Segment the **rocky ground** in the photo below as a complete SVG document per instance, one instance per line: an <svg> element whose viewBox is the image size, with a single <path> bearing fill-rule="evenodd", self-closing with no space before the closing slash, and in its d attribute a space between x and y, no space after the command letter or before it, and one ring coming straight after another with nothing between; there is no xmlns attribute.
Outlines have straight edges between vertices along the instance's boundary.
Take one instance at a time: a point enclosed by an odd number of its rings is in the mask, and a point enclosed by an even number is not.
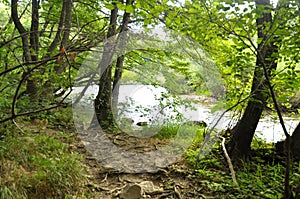
<svg viewBox="0 0 300 199"><path fill-rule="evenodd" d="M179 159L174 163L165 168L162 168L151 172L129 173L119 171L105 167L96 157L91 155L87 150L81 139L78 139L76 150L85 155L86 165L89 171L88 183L87 186L92 193L92 198L99 198L103 199L114 198L126 199L145 198L171 198L169 199L209 198L203 187L201 184L201 180L187 167L185 165L183 158ZM124 142L134 142L137 150L149 150L149 145L156 146L163 144L156 140L148 140L148 142L143 142L144 147L138 146L137 141L139 139L129 139L126 136L118 135L118 142L122 142L125 146ZM127 146L132 146L132 144L128 143ZM206 193L205 195L201 193Z"/></svg>

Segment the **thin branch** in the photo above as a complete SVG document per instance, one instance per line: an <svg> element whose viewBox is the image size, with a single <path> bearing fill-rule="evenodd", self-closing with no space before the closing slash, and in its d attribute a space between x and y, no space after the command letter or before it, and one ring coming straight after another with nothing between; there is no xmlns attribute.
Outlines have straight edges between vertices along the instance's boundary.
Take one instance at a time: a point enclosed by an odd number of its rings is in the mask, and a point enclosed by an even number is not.
<svg viewBox="0 0 300 199"><path fill-rule="evenodd" d="M22 133L22 134L26 134L25 133L22 128L18 125L14 119L12 119L13 122L16 126Z"/></svg>
<svg viewBox="0 0 300 199"><path fill-rule="evenodd" d="M285 193L284 191L285 198L290 198L291 191L290 190L290 168L291 158L290 153L291 149L290 148L291 140L291 136L289 135L285 126L283 118L279 107L277 101L273 88L271 84L267 69L264 63L262 65L264 71L264 75L266 79L266 82L270 90L271 95L278 117L284 133L286 137L286 142L285 146L287 154L286 160L285 179Z"/></svg>
<svg viewBox="0 0 300 199"><path fill-rule="evenodd" d="M15 113L15 105L18 97L19 91L20 90L23 83L28 77L31 73L32 72L36 69L43 65L44 64L39 64L29 70L27 73L22 73L25 75L23 75L21 80L20 80L14 95L11 109L12 119L14 119L16 114Z"/></svg>
<svg viewBox="0 0 300 199"><path fill-rule="evenodd" d="M220 138L222 139L222 148L225 156L228 163L232 178L233 181L237 186L238 184L236 177L236 173L235 173L233 165L231 160L227 152L225 145L225 138L221 136Z"/></svg>
<svg viewBox="0 0 300 199"><path fill-rule="evenodd" d="M56 104L48 107L32 111L20 113L13 116L8 117L2 120L0 120L0 123L3 123L14 119L18 117L29 115L36 114L34 113L39 113L45 111L57 108L63 106L63 103L68 96L70 95L71 91L71 89L68 94L64 96L64 98Z"/></svg>
<svg viewBox="0 0 300 199"><path fill-rule="evenodd" d="M250 95L245 98L241 100L240 100L234 105L225 110L220 116L216 122L213 126L214 127L211 127L207 133L207 135L209 135L211 134L213 130L218 124L225 114L236 107L240 104L242 103L251 97L251 95ZM201 154L202 154L205 144L208 142L209 138L205 138L201 147L198 153L198 159L199 159ZM209 137L211 136L207 136Z"/></svg>
<svg viewBox="0 0 300 199"><path fill-rule="evenodd" d="M47 58L43 60L35 61L28 61L20 64L11 68L7 69L4 71L0 73L0 77L10 72L22 67L32 65L38 64L40 66L52 60L56 60L58 55L61 55L59 54L56 55L52 57L48 58Z"/></svg>
<svg viewBox="0 0 300 199"><path fill-rule="evenodd" d="M86 2L88 1L86 1L76 0L76 2L77 2L84 5L91 7L92 9L100 12L105 15L108 15L108 13L103 12L103 10L104 9L100 8L99 9L92 5L91 4L98 5L99 3L95 1L93 2L89 1L88 2L90 2L90 4Z"/></svg>

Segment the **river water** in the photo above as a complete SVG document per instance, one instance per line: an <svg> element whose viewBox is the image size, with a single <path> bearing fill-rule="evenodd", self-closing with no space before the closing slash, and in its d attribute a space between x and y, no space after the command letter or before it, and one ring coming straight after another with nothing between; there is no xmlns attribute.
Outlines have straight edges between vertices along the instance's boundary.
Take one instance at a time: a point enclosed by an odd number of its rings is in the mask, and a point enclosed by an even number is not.
<svg viewBox="0 0 300 199"><path fill-rule="evenodd" d="M236 122L233 117L233 113L229 112L222 114L224 110L215 111L214 108L217 103L214 99L205 97L188 95L176 97L169 95L165 88L148 85L121 85L119 93L117 109L114 113L114 117L117 123L133 123L129 125L138 130L140 128L138 124L148 125L149 124L162 124L166 121L171 122L180 119L192 121L203 121L208 124L208 128L214 126L217 130L225 129L235 124ZM267 115L262 118L259 123L256 130L256 136L268 142L276 142L284 139L284 136L281 125L276 117L271 115ZM90 86L87 90L83 98L80 103L84 103L86 108L92 112L88 117L93 117L93 100L98 91L98 86ZM300 119L298 118L284 117L286 127L289 133L292 133L294 129L297 125ZM72 98L82 91L84 87L74 87L70 98ZM188 102L182 104L181 99L188 99L197 99L197 102L190 102L190 106L188 106Z"/></svg>

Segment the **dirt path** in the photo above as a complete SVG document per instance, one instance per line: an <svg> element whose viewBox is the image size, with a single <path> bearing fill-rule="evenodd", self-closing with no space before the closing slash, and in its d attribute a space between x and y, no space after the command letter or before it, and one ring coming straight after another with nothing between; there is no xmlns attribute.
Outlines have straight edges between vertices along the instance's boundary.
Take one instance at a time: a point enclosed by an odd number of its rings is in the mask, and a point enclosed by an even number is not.
<svg viewBox="0 0 300 199"><path fill-rule="evenodd" d="M186 167L183 158L179 159L176 163L168 166L167 168L161 169L151 173L125 173L117 171L113 169L105 168L101 162L87 152L86 147L78 137L78 142L76 145L78 152L85 155L86 165L89 171L88 183L87 186L92 192L92 198L99 198L103 199L114 198L132 199L137 198L173 198L171 199L208 198L203 195L203 185L201 185L201 180ZM140 149L149 150L149 146L156 147L162 145L163 143L153 139L147 141L139 142L133 138L129 138L125 135L114 135L123 146L132 147L132 142L136 146L135 149L142 150Z"/></svg>
<svg viewBox="0 0 300 199"><path fill-rule="evenodd" d="M90 173L89 186L94 193L96 198L108 199L109 198L122 198L126 199L141 198L172 198L176 199L191 198L204 198L202 194L201 183L196 176L188 172L186 168L182 168L181 163L174 164L163 170L158 171L154 173L149 173L131 174L121 173L111 170L105 168L95 160L87 158ZM141 189L134 190L134 185L138 185ZM134 197L139 196L141 197Z"/></svg>

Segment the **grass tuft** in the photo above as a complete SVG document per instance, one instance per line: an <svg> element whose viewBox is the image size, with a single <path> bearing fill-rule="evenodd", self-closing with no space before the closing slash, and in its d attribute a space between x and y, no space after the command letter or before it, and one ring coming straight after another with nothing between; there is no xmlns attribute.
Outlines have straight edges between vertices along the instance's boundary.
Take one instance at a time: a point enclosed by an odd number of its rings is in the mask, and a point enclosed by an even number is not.
<svg viewBox="0 0 300 199"><path fill-rule="evenodd" d="M75 153L71 153L68 149L65 144L53 138L44 135L30 134L19 136L8 135L0 141L0 199L27 198L64 198L77 192L85 181L85 171L82 165L82 157Z"/></svg>

